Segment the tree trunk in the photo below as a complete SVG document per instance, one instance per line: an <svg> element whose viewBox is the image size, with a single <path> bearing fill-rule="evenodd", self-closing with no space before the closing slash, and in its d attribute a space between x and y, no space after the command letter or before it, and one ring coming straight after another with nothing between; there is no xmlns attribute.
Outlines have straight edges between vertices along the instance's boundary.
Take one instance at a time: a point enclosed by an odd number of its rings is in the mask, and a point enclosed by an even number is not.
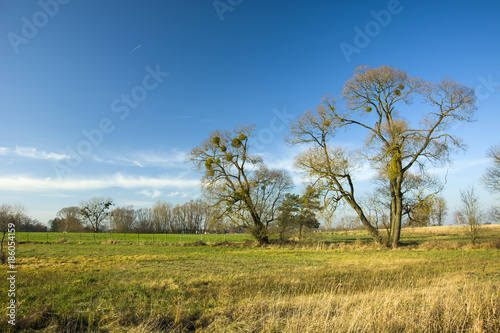
<svg viewBox="0 0 500 333"><path fill-rule="evenodd" d="M3 244L6 234L6 232L3 232L2 238L0 246L0 253L1 251L0 255L4 256L3 255Z"/></svg>
<svg viewBox="0 0 500 333"><path fill-rule="evenodd" d="M390 186L391 198L391 204L390 211L391 209L390 222L390 227L391 229L389 238L388 243L392 248L397 248L399 245L401 231L402 217L402 207L403 196L401 192L402 177L398 177L398 178L391 180Z"/></svg>
<svg viewBox="0 0 500 333"><path fill-rule="evenodd" d="M378 231L378 229L374 228L368 220L364 214L363 210L361 208L355 201L350 198L346 198L346 200L349 204L356 212L357 213L359 218L362 223L367 229L369 233L374 240L377 244L381 245L383 244L383 240Z"/></svg>
<svg viewBox="0 0 500 333"><path fill-rule="evenodd" d="M261 244L268 244L269 242L266 224L262 223L260 215L256 211L251 198L247 196L244 201L250 212L253 222L253 226L251 232L254 238Z"/></svg>
<svg viewBox="0 0 500 333"><path fill-rule="evenodd" d="M402 217L402 198L397 198L396 201L395 214L393 222L394 222L393 230L394 230L392 241L392 248L397 248L399 245L401 231Z"/></svg>
<svg viewBox="0 0 500 333"><path fill-rule="evenodd" d="M267 234L267 230L264 224L263 224L259 221L254 221L254 225L251 230L252 235L259 243L260 244L267 244L269 243L269 239Z"/></svg>

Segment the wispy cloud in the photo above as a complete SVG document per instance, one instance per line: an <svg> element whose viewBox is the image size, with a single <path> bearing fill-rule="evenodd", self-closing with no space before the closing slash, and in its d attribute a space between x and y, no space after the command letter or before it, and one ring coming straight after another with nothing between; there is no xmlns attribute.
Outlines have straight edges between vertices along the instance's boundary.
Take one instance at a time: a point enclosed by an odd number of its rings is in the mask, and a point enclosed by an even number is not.
<svg viewBox="0 0 500 333"><path fill-rule="evenodd" d="M20 175L9 176L0 178L0 189L35 192L60 190L67 191L74 191L91 190L112 188L137 189L143 188L158 189L170 188L181 189L194 189L199 187L199 180L174 178L170 177L127 176L120 173L96 178L35 178L30 176Z"/></svg>
<svg viewBox="0 0 500 333"><path fill-rule="evenodd" d="M52 160L61 160L69 158L71 156L64 154L59 154L51 152L48 153L44 151L40 151L35 148L29 147L22 147L16 146L15 153L19 156L35 159Z"/></svg>
<svg viewBox="0 0 500 333"><path fill-rule="evenodd" d="M376 169L374 169L374 167L368 163L364 163L357 168L353 174L353 180L357 182L367 181L371 181L377 177L378 173Z"/></svg>
<svg viewBox="0 0 500 333"><path fill-rule="evenodd" d="M186 157L186 153L175 149L168 152L145 151L139 152L135 152L124 155L120 155L113 158L112 160L116 161L116 163L123 163L140 167L177 167L184 166L184 162Z"/></svg>
<svg viewBox="0 0 500 333"><path fill-rule="evenodd" d="M448 174L450 175L455 174L459 174L468 170L472 170L471 174L477 174L478 169L485 168L490 162L490 160L486 158L479 158L477 159L466 159L456 160L452 161L451 165L449 165L442 167L437 167L429 168L429 172L436 175L443 175Z"/></svg>
<svg viewBox="0 0 500 333"><path fill-rule="evenodd" d="M6 147L0 147L0 155L7 156L15 156L32 159L45 160L55 160L57 161L70 158L70 156L65 154L61 154L52 152L46 152L33 147L24 147L16 146L16 148L14 149Z"/></svg>
<svg viewBox="0 0 500 333"><path fill-rule="evenodd" d="M193 193L189 192L184 192L174 191L176 192L171 192L166 195L167 197L178 198L187 198L193 195Z"/></svg>
<svg viewBox="0 0 500 333"><path fill-rule="evenodd" d="M154 190L143 190L136 193L141 194L151 198L155 198L159 197L162 193L162 192L156 189Z"/></svg>

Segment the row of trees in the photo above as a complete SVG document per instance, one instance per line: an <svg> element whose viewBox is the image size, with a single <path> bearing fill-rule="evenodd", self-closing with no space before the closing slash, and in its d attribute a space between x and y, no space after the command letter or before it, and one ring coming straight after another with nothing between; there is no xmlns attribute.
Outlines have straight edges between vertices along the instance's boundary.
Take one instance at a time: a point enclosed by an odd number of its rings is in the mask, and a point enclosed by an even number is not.
<svg viewBox="0 0 500 333"><path fill-rule="evenodd" d="M362 66L355 69L353 76L345 82L341 97L345 102L345 108L338 108L334 99L325 96L315 111L309 110L300 115L290 124L290 133L286 140L291 145L304 147L295 158L295 167L307 175L311 188L319 195L321 212L331 215L342 204L349 206L376 242L394 248L399 244L404 215L410 225L442 224L447 209L444 200L436 195L443 189L444 184L426 172L430 166L443 166L450 162L450 154L464 148L463 141L450 130L458 122L471 122L477 106L474 90L449 79L443 79L439 82L430 82L408 76L406 72L386 66L375 68ZM202 184L210 205L235 224L249 230L260 243L267 243L271 222L287 220L296 198L286 194L292 187L291 177L283 170L269 170L264 164L260 155L251 155L249 142L253 133L253 126L240 126L230 131L215 131L188 155L188 159L194 169L202 173ZM360 166L368 163L377 173L377 188L371 200L362 200L355 193L355 175ZM366 133L364 144L360 149L349 149L335 145L334 137L340 131L355 128ZM498 191L498 165L488 173L488 185ZM414 99L418 99L418 110L411 108ZM496 150L491 156L498 159Z"/></svg>
<svg viewBox="0 0 500 333"><path fill-rule="evenodd" d="M114 204L112 198L100 197L94 197L86 201L82 201L79 207L75 206L62 208L55 219L49 221L50 231L57 232L94 232L111 231L121 233L135 232L140 233L173 233L234 232L247 227L234 224L236 216L225 216L224 212L202 200L192 200L182 204L173 205L170 203L159 200L150 208L135 209L131 206L112 208ZM283 213L280 219L269 218L266 222L266 228L280 230L280 235L298 230L301 235L303 229L319 227L319 223L314 216L313 212L319 209L316 201L318 194L311 190L302 196L287 194L290 200L286 201L283 207L276 208L281 211L288 210L289 216L285 219Z"/></svg>
<svg viewBox="0 0 500 333"><path fill-rule="evenodd" d="M221 228L221 224L214 220L212 209L200 200L192 200L181 205L174 205L160 200L156 202L152 208L145 208L135 209L131 206L113 208L114 204L112 198L100 197L95 197L83 202L78 206L66 207L57 212L57 217L49 222L51 231L66 232L100 232L108 230L121 233L135 232L146 233L197 233Z"/></svg>
<svg viewBox="0 0 500 333"><path fill-rule="evenodd" d="M16 231L21 232L41 232L49 230L44 224L37 220L32 218L26 213L26 207L19 205L1 204L0 207L0 231L4 231L8 227L4 227L9 223L15 223L16 227Z"/></svg>

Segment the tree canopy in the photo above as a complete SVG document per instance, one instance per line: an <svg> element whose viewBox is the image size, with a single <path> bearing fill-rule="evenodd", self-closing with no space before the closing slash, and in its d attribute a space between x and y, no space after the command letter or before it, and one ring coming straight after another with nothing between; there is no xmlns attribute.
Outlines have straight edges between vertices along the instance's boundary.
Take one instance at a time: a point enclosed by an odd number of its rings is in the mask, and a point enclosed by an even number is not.
<svg viewBox="0 0 500 333"><path fill-rule="evenodd" d="M368 218L356 195L353 177L360 161L365 160L382 175L388 186L390 195L389 234L385 243L393 247L398 247L400 236L403 211L403 185L409 174L415 170L422 172L430 165L439 165L447 163L451 152L464 148L461 139L451 133L450 129L455 122L472 121L476 105L474 90L463 85L446 78L436 83L410 77L404 71L386 66L375 67L361 66L356 68L352 77L345 82L342 95L347 105L344 109L337 107L334 99L325 96L315 111L307 111L300 115L291 125L288 141L293 144L308 144L307 149L296 157L295 165L310 177L314 186L321 190L327 203L335 206L341 201L347 203L357 214L361 222L365 226L376 242L384 244L384 239ZM352 150L332 145L332 139L339 130L346 130L355 127L360 128L366 132L363 149ZM420 98L420 119L418 123L408 121L415 115L415 110L409 107L416 97ZM406 117L410 111L412 117Z"/></svg>
<svg viewBox="0 0 500 333"><path fill-rule="evenodd" d="M99 197L94 197L86 201L81 202L80 213L84 220L94 232L102 232L104 225L104 223L108 216L110 208L113 204L113 200L111 198Z"/></svg>

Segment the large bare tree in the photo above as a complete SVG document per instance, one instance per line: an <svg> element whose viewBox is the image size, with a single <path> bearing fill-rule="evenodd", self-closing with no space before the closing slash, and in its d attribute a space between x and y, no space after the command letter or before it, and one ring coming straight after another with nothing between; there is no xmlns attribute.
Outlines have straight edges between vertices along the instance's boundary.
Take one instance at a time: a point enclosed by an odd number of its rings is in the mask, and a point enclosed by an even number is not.
<svg viewBox="0 0 500 333"><path fill-rule="evenodd" d="M255 239L262 243L268 243L268 224L275 219L274 213L286 191L292 187L291 177L282 170L269 170L263 164L262 158L258 155L252 155L249 151L249 140L252 136L253 126L240 126L230 131L216 131L210 134L208 138L190 152L188 159L196 170L204 173L201 181L205 193L213 205L219 207L221 215L230 219L236 224L250 231Z"/></svg>
<svg viewBox="0 0 500 333"><path fill-rule="evenodd" d="M330 202L335 204L343 200L356 212L361 222L367 229L377 243L383 243L383 238L367 217L355 194L354 175L357 163L366 160L383 175L388 185L390 194L389 220L390 226L387 246L398 247L400 238L402 217L404 212L403 199L403 184L407 175L416 170L425 170L429 164L437 165L448 162L450 153L456 149L463 148L461 140L450 132L451 127L455 122L471 121L476 107L476 98L473 90L448 79L442 79L439 83L421 81L421 79L409 77L406 72L386 66L375 68L362 66L355 69L353 76L345 82L342 95L346 102L346 107L343 111L336 107L333 99L325 97L315 112L307 111L291 124L289 141L296 144L303 143L309 144L308 148L296 158L296 166L307 173L313 180L315 184L327 194ZM356 127L367 134L363 149L355 151L333 146L331 140L339 130L344 130ZM415 97L421 97L419 121L410 121L419 110L409 107Z"/></svg>

